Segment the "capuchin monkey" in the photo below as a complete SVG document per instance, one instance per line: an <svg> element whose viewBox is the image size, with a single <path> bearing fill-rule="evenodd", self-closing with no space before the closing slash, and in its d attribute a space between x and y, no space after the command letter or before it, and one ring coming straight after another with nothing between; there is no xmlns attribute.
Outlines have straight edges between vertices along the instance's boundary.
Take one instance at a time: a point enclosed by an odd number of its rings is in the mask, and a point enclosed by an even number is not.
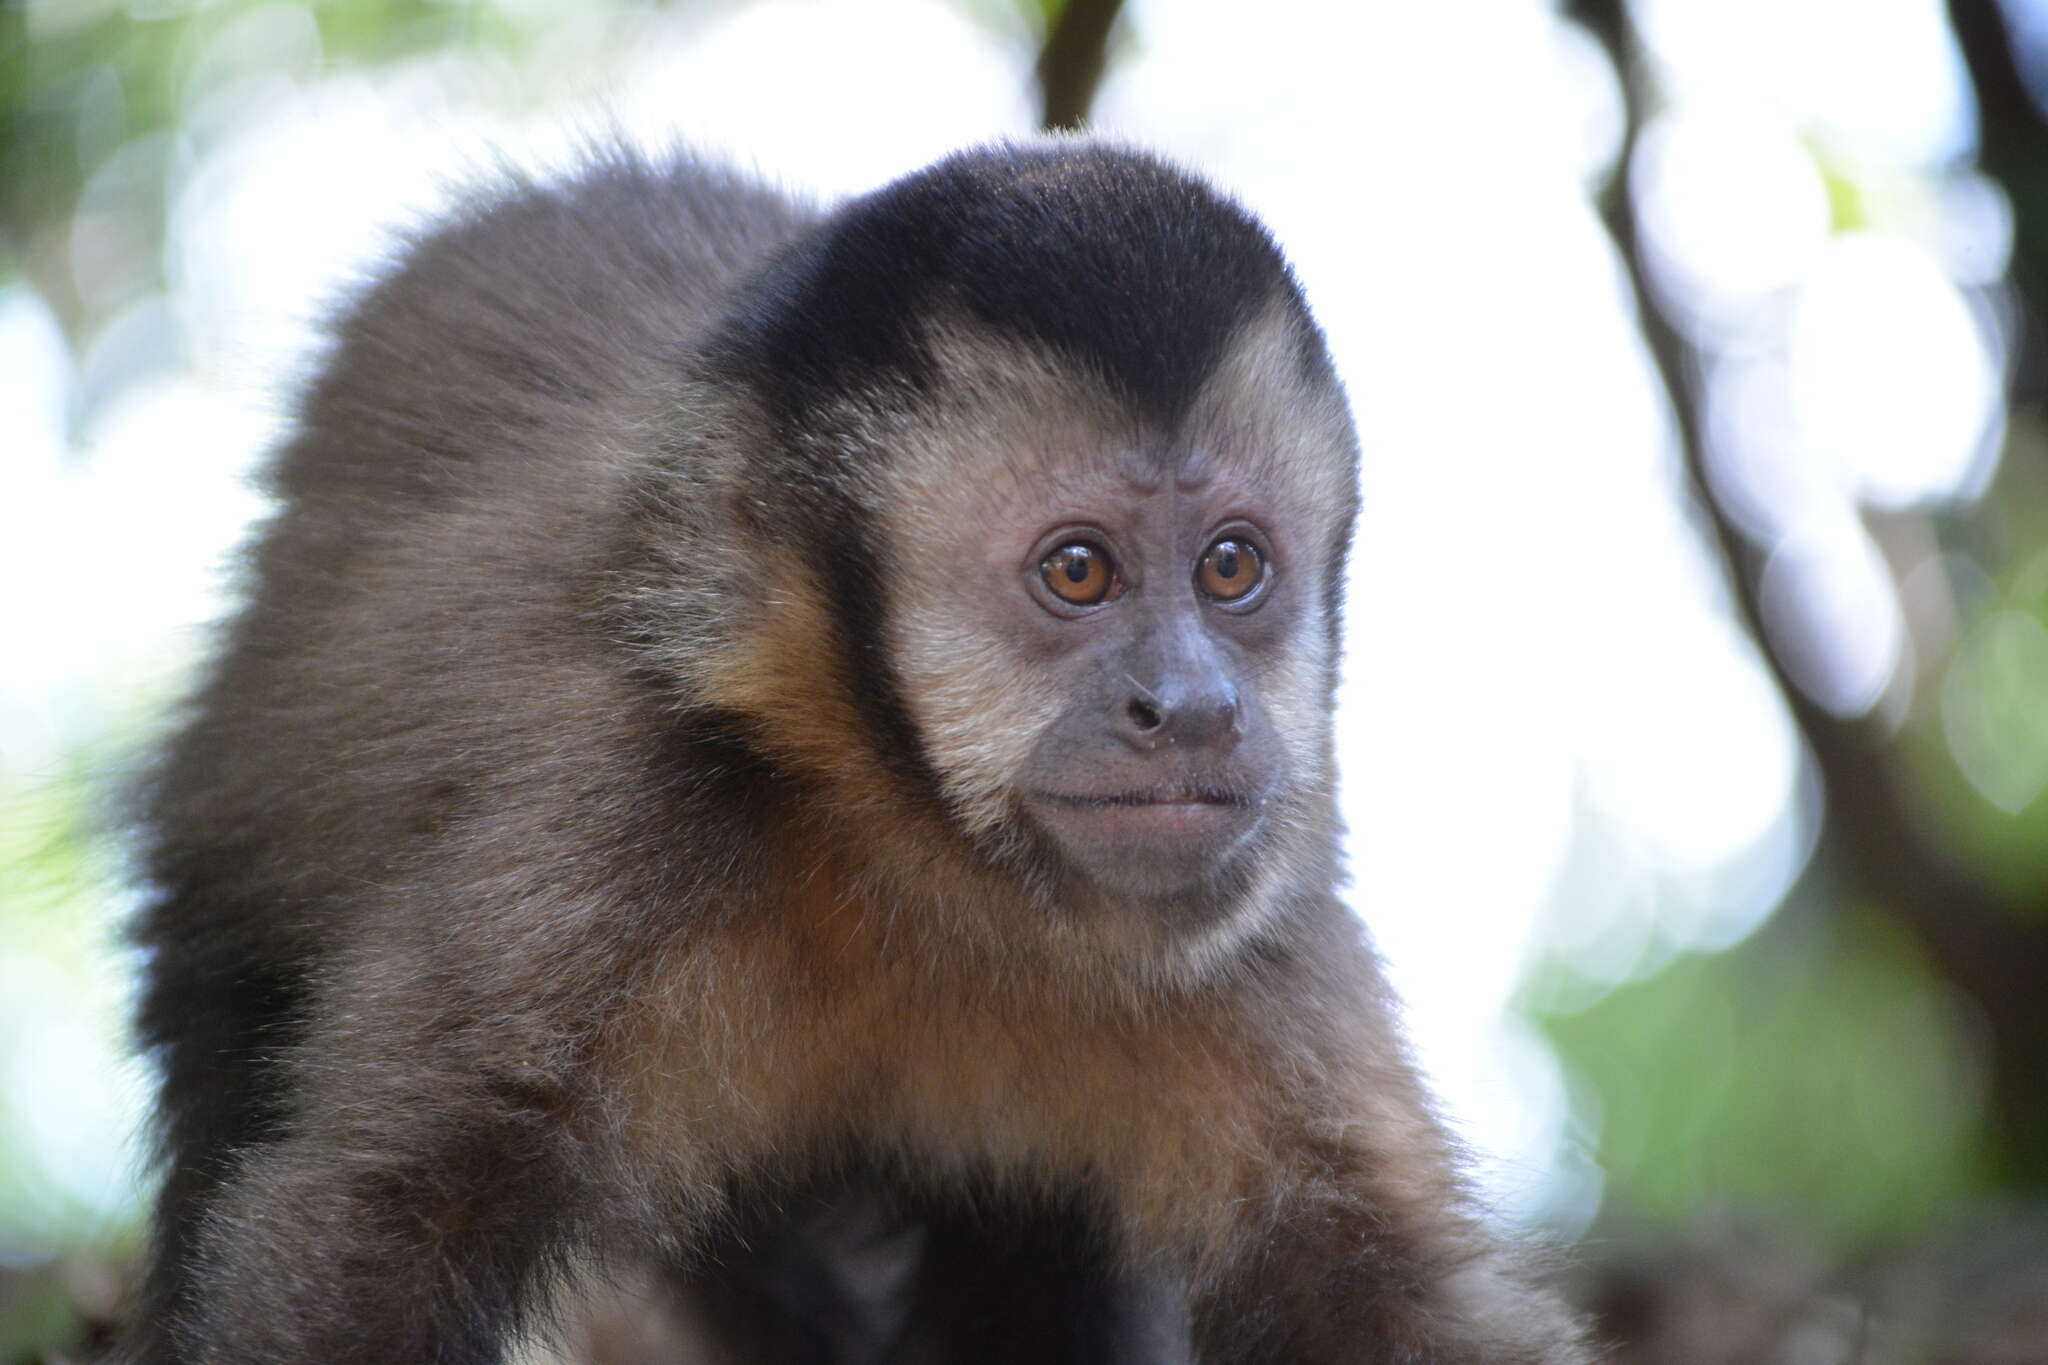
<svg viewBox="0 0 2048 1365"><path fill-rule="evenodd" d="M1479 1225L1359 924L1340 901L1331 722L1346 551L1356 502L1356 439L1321 335L1270 237L1238 204L1149 155L1067 140L970 150L825 213L704 162L607 154L560 183L510 185L423 236L348 311L271 475L281 505L250 553L247 600L145 795L142 1039L160 1062L163 1185L129 1362L288 1365L492 1362L544 1340L577 1297L646 1265L664 1267L709 1359L772 1362L1419 1362L1560 1365L1589 1359L1573 1320Z"/></svg>

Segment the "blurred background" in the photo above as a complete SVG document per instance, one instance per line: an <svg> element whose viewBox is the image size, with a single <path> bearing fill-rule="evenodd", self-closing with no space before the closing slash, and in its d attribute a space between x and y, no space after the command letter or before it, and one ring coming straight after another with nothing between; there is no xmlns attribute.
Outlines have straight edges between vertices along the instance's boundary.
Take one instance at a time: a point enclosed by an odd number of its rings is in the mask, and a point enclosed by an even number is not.
<svg viewBox="0 0 2048 1365"><path fill-rule="evenodd" d="M132 961L118 934L132 899L107 798L185 683L232 596L232 551L265 505L249 479L317 352L320 320L418 224L503 166L561 167L593 136L712 149L820 198L867 189L963 143L1082 123L1176 156L1242 196L1289 249L1350 387L1367 457L1340 726L1355 903L1393 966L1419 1050L1502 1221L1570 1244L1575 1286L1629 1362L2048 1361L2048 327L2048 0L1356 0L677 0L0 0L0 1363L86 1348L114 1309L148 1189L135 1132L148 1081L122 1039Z"/></svg>

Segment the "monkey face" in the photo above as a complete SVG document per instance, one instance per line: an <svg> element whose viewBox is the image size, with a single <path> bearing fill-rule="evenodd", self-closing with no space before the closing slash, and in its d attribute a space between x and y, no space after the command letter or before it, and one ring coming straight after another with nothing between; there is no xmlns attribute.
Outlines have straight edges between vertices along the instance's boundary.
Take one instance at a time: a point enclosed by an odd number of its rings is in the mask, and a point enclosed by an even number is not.
<svg viewBox="0 0 2048 1365"><path fill-rule="evenodd" d="M1033 846L1112 897L1205 903L1279 839L1306 804L1326 796L1331 564L1340 562L1352 503L1349 422L1334 392L1312 391L1287 356L1292 317L1280 313L1249 326L1184 418L1168 431L1122 411L1085 376L1009 344L953 333L939 349L951 359L941 417L895 443L891 465L906 484L884 498L893 664L951 808L979 835Z"/></svg>
<svg viewBox="0 0 2048 1365"><path fill-rule="evenodd" d="M1287 758L1274 733L1259 660L1287 636L1288 616L1301 608L1280 549L1293 538L1265 525L1269 510L1229 482L1220 484L1193 458L1102 479L1074 505L1080 517L1060 506L1053 526L1032 538L1014 571L1016 591L1003 603L1016 651L1052 680L1061 705L1039 732L1013 782L1020 814L1047 835L1071 864L1105 889L1142 894L1167 894L1210 879L1256 836L1275 791L1290 784Z"/></svg>

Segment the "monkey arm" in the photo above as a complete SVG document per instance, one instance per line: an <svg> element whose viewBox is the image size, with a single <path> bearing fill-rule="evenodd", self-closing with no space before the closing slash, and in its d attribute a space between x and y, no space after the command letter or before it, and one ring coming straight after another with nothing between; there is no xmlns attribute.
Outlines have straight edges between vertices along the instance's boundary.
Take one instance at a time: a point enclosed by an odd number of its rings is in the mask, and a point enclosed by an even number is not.
<svg viewBox="0 0 2048 1365"><path fill-rule="evenodd" d="M502 1337L535 1307L553 1247L564 1183L557 1163L531 1152L513 1156L531 1137L480 1125L461 1137L461 1152L421 1131L411 1152L368 1152L301 1135L255 1152L217 1202L201 1239L202 1271L196 1276L183 1361L279 1365L425 1361L482 1364L499 1360Z"/></svg>
<svg viewBox="0 0 2048 1365"><path fill-rule="evenodd" d="M550 1281L605 1205L583 1161L578 1094L557 1081L564 1049L535 1045L530 1019L493 1019L486 1003L445 988L448 979L427 960L386 950L374 962L349 963L358 992L346 1003L316 1002L314 1023L302 1047L272 1063L290 1076L289 1118L282 1136L242 1152L199 1228L188 1297L171 1335L183 1348L178 1361L290 1365L402 1362L496 1362L506 1339L547 1312Z"/></svg>
<svg viewBox="0 0 2048 1365"><path fill-rule="evenodd" d="M1204 1016L1202 1049L1235 1078L1236 1092L1193 1129L1207 1145L1147 1173L1145 1179L1184 1182L1177 1199L1165 1192L1149 1201L1164 1213L1207 1209L1210 1221L1162 1233L1194 1238L1190 1308L1197 1358L1220 1365L1261 1363L1559 1365L1586 1359L1578 1328L1547 1294L1524 1282L1514 1261L1482 1228L1457 1172L1453 1143L1435 1117L1398 1034L1388 990L1348 911L1332 899L1305 910L1289 942L1260 958L1260 971L1234 982L1229 1005ZM1179 1080L1183 1093L1219 1093ZM1202 1173L1179 1163L1207 1161Z"/></svg>
<svg viewBox="0 0 2048 1365"><path fill-rule="evenodd" d="M1297 1151L1267 1169L1263 1195L1246 1201L1223 1268L1193 1294L1192 1314L1199 1358L1217 1365L1268 1362L1394 1365L1560 1365L1585 1359L1577 1330L1552 1301L1517 1280L1510 1265L1467 1213L1446 1168L1386 1142L1386 1128L1365 1143L1324 1123L1291 1134Z"/></svg>

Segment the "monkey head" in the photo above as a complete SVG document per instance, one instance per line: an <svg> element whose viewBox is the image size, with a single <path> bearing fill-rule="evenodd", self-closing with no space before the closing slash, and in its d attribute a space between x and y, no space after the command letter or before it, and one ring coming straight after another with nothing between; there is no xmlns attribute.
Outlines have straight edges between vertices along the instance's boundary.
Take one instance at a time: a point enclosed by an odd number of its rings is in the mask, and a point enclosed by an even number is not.
<svg viewBox="0 0 2048 1365"><path fill-rule="evenodd" d="M1011 870L1030 870L1057 895L1146 904L1196 926L1239 906L1299 829L1327 829L1337 597L1355 502L1355 438L1321 336L1271 239L1242 209L1193 179L1139 154L1074 146L968 152L853 203L758 279L712 349L712 384L741 413L720 429L751 433L728 496L756 533L744 557L783 563L749 611L806 615L792 637L840 641L796 695L762 699L761 680L804 672L754 655L730 671L753 691L743 706L786 756L810 753L842 777L852 748L935 800L949 832ZM833 691L864 743L821 742L823 696ZM756 619L734 637L764 640Z"/></svg>

